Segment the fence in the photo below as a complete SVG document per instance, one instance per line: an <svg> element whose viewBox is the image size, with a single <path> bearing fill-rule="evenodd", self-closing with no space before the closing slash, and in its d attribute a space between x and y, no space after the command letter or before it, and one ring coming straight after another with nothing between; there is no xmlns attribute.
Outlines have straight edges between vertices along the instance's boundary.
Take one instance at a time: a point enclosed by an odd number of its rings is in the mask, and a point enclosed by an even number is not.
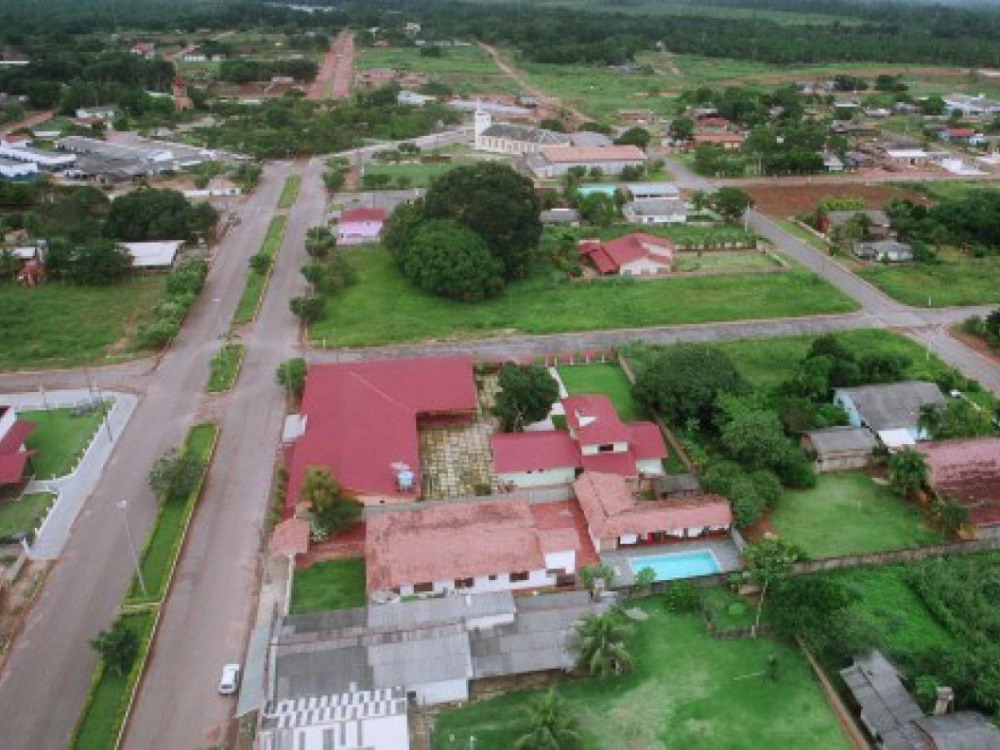
<svg viewBox="0 0 1000 750"><path fill-rule="evenodd" d="M389 505L366 506L363 513L368 516L405 511L417 511L440 506L447 506L454 507L458 504L466 503L487 502L508 499L516 499L525 501L530 504L540 504L570 500L574 498L572 485L562 485L532 488L521 488L510 491L500 491L487 495L475 495L454 499L429 500L412 503Z"/></svg>
<svg viewBox="0 0 1000 750"><path fill-rule="evenodd" d="M929 558L972 553L1000 549L1000 536L977 540L882 552L878 552L806 561L794 565L793 570L795 574L806 574L834 570L870 566L878 566L909 562L918 562Z"/></svg>

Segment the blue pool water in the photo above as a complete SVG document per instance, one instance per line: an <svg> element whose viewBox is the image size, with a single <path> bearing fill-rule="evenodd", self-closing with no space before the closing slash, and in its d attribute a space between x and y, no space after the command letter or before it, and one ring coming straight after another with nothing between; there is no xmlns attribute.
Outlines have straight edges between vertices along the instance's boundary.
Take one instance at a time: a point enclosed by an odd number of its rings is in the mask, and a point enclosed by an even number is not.
<svg viewBox="0 0 1000 750"><path fill-rule="evenodd" d="M652 568L656 575L655 581L673 580L713 574L722 572L713 553L708 550L697 550L689 552L666 554L657 556L634 558L629 558L629 564L634 575L644 568Z"/></svg>
<svg viewBox="0 0 1000 750"><path fill-rule="evenodd" d="M589 185L581 185L576 188L581 197L586 197L593 194L599 193L612 198L616 192L617 186L613 184L591 184Z"/></svg>

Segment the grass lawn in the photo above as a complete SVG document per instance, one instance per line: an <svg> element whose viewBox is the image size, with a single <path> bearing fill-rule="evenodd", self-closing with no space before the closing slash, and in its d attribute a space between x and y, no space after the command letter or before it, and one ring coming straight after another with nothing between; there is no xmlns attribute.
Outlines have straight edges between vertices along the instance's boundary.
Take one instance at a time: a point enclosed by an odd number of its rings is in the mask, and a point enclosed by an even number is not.
<svg viewBox="0 0 1000 750"><path fill-rule="evenodd" d="M364 172L366 176L386 175L390 177L392 181L383 189L400 189L398 179L410 180L406 184L406 188L428 187L433 179L451 170L465 162L449 161L451 162L419 163L377 164L365 165Z"/></svg>
<svg viewBox="0 0 1000 750"><path fill-rule="evenodd" d="M150 611L126 616L123 621L140 636L140 651L130 673L126 675L119 675L109 670L100 672L100 677L93 687L81 714L71 745L74 750L110 750L115 747L117 737L128 701L139 675L140 664L147 652L154 616Z"/></svg>
<svg viewBox="0 0 1000 750"><path fill-rule="evenodd" d="M265 290L270 273L270 269L265 273L259 273L251 268L248 273L244 289L233 316L233 324L243 324L251 322L256 316L260 302ZM271 221L261 247L260 251L272 259L272 265L280 245L287 217L281 216L274 216Z"/></svg>
<svg viewBox="0 0 1000 750"><path fill-rule="evenodd" d="M316 563L305 569L296 571L293 586L290 613L294 614L364 606L366 602L365 575L365 562L362 557Z"/></svg>
<svg viewBox="0 0 1000 750"><path fill-rule="evenodd" d="M801 240L805 242L815 249L824 254L828 254L829 248L825 241L816 235L805 229L797 223L786 219L775 221L779 226L786 231Z"/></svg>
<svg viewBox="0 0 1000 750"><path fill-rule="evenodd" d="M457 96L465 97L476 94L499 93L516 94L520 89L515 82L498 69L486 53L477 45L466 47L451 47L443 50L441 57L433 57L422 55L417 47L391 47L387 48L355 47L355 69L360 70L378 68L387 68L428 74L434 80L449 85Z"/></svg>
<svg viewBox="0 0 1000 750"><path fill-rule="evenodd" d="M712 614L717 631L724 631L745 628L754 625L756 621L757 607L756 603L738 595L723 587L711 587L703 590L702 595L702 604Z"/></svg>
<svg viewBox="0 0 1000 750"><path fill-rule="evenodd" d="M388 253L379 246L342 250L357 270L357 282L330 298L325 318L309 327L311 341L322 346L359 346L408 341L517 333L538 334L745 319L754 319L854 311L857 304L812 274L798 269L783 273L747 275L729 274L650 281L621 280L572 283L554 277L552 271L539 267L530 278L511 284L497 299L471 304L434 297L417 290L396 270Z"/></svg>
<svg viewBox="0 0 1000 750"><path fill-rule="evenodd" d="M903 501L886 487L877 485L864 472L836 472L820 475L817 486L808 490L785 491L770 516L771 523L783 538L801 546L810 557L818 558L914 547L943 541L940 534L927 528L917 510Z"/></svg>
<svg viewBox="0 0 1000 750"><path fill-rule="evenodd" d="M279 209L290 209L297 199L301 181L301 175L297 174L293 174L286 178L279 200Z"/></svg>
<svg viewBox="0 0 1000 750"><path fill-rule="evenodd" d="M0 539L18 533L29 533L38 527L56 496L49 493L24 494L19 498L0 501Z"/></svg>
<svg viewBox="0 0 1000 750"><path fill-rule="evenodd" d="M587 394L603 394L609 397L614 405L619 417L624 421L634 421L647 418L646 414L632 397L631 385L624 373L618 365L611 363L605 364L589 364L558 367L559 375L570 394L578 395Z"/></svg>
<svg viewBox="0 0 1000 750"><path fill-rule="evenodd" d="M162 598L169 573L174 561L180 550L181 537L187 520L193 513L201 492L203 479L185 501L171 500L162 501L156 520L141 554L141 568L147 588L148 600L157 601ZM184 448L206 463L205 472L209 469L207 463L218 429L214 424L199 424L190 429ZM137 581L133 580L131 598L145 600Z"/></svg>
<svg viewBox="0 0 1000 750"><path fill-rule="evenodd" d="M584 749L599 750L614 748L697 748L701 750L730 750L840 748L848 747L807 663L795 647L765 637L730 641L715 640L706 634L700 616L665 613L660 599L650 599L638 604L651 616L635 626L629 645L636 667L629 676L561 682L558 690L580 723ZM466 747L471 735L475 735L477 750L507 750L525 730L525 708L535 693L517 692L441 713L435 722L432 747L438 750ZM767 678L767 660L772 653L779 661L779 680Z"/></svg>
<svg viewBox="0 0 1000 750"><path fill-rule="evenodd" d="M697 251L699 245L712 246L721 246L725 244L740 245L751 245L757 240L757 235L751 231L745 230L742 226L725 224L703 225L644 225L624 223L602 228L591 227L581 228L551 228L544 230L542 241L543 249L548 243L559 241L568 234L576 238L613 239L632 232L639 232L670 239L681 251L689 247ZM730 249L729 253L736 253Z"/></svg>
<svg viewBox="0 0 1000 750"><path fill-rule="evenodd" d="M922 307L956 306L995 303L1000 302L1000 256L995 255L983 258L977 258L954 251L944 251L938 254L939 263L906 263L891 265L875 264L859 271L858 275L875 285L895 299L910 305Z"/></svg>
<svg viewBox="0 0 1000 750"><path fill-rule="evenodd" d="M32 464L37 478L44 479L64 476L72 470L78 458L82 456L102 422L103 417L101 411L95 411L79 416L73 416L71 408L59 408L50 410L26 411L20 412L20 417L35 424L36 428L26 440L26 449L38 451L32 459Z"/></svg>
<svg viewBox="0 0 1000 750"><path fill-rule="evenodd" d="M0 292L0 365L0 371L45 367L69 367L121 360L133 353L122 346L134 329L148 317L149 311L160 297L164 282L163 277L149 275L106 286L79 286L53 282L31 289L7 283Z"/></svg>
<svg viewBox="0 0 1000 750"><path fill-rule="evenodd" d="M793 375L800 361L807 353L815 337L811 336L797 336L767 339L748 339L717 344L717 347L728 354L742 374L755 389L762 390L773 388ZM934 355L928 357L925 349L915 342L901 335L889 331L873 329L861 329L833 334L837 339L856 354L871 353L888 353L907 356L911 362L907 372L907 378L932 380L951 369Z"/></svg>
<svg viewBox="0 0 1000 750"><path fill-rule="evenodd" d="M706 251L702 253L688 252L678 253L675 257L674 270L680 272L703 272L722 273L755 272L776 270L781 267L774 258L766 253L755 251Z"/></svg>
<svg viewBox="0 0 1000 750"><path fill-rule="evenodd" d="M216 393L228 391L235 385L239 372L244 350L243 344L237 343L227 343L215 354L210 362L210 374L207 389L208 393Z"/></svg>

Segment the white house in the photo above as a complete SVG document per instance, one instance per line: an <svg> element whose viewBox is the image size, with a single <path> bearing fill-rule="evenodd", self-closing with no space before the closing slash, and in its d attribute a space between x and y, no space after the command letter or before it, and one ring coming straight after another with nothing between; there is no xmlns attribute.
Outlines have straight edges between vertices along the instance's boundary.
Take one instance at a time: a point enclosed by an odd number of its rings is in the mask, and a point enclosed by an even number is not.
<svg viewBox="0 0 1000 750"><path fill-rule="evenodd" d="M973 96L959 93L955 93L943 97L945 104L945 113L949 116L956 112L965 117L989 117L1000 114L1000 101L988 99L984 95Z"/></svg>
<svg viewBox="0 0 1000 750"><path fill-rule="evenodd" d="M14 160L4 157L0 157L0 179L9 180L23 180L32 178L38 173L38 164L31 162L25 162Z"/></svg>
<svg viewBox="0 0 1000 750"><path fill-rule="evenodd" d="M669 273L672 269L675 248L669 240L644 233L635 232L606 241L587 239L579 241L577 247L580 258L603 275L642 276Z"/></svg>
<svg viewBox="0 0 1000 750"><path fill-rule="evenodd" d="M859 243L854 249L854 254L861 258L882 262L889 262L893 263L913 260L913 253L912 248L909 244L889 239L879 241Z"/></svg>
<svg viewBox="0 0 1000 750"><path fill-rule="evenodd" d="M0 145L0 157L7 160L34 164L38 170L56 170L72 166L76 160L76 155L56 152L49 152L21 146Z"/></svg>
<svg viewBox="0 0 1000 750"><path fill-rule="evenodd" d="M122 243L122 247L132 259L132 267L141 270L165 270L172 267L181 248L184 244L182 240L169 241Z"/></svg>
<svg viewBox="0 0 1000 750"><path fill-rule="evenodd" d="M945 399L937 385L930 382L906 381L897 383L869 385L850 388L839 388L834 391L834 402L846 412L851 426L864 426L874 432L885 445L891 449L900 448L928 438L927 430L920 425L922 408L926 406L943 406Z"/></svg>
<svg viewBox="0 0 1000 750"><path fill-rule="evenodd" d="M116 117L118 112L117 107L112 106L79 108L75 112L76 119L90 119L92 118L104 120L112 120Z"/></svg>
<svg viewBox="0 0 1000 750"><path fill-rule="evenodd" d="M417 92L406 90L401 90L397 95L397 103L403 105L410 106L421 107L430 102L436 101L436 97L422 94Z"/></svg>
<svg viewBox="0 0 1000 750"><path fill-rule="evenodd" d="M687 209L683 201L678 199L662 198L645 198L631 201L623 206L622 211L624 217L629 223L658 225L684 223L687 219Z"/></svg>
<svg viewBox="0 0 1000 750"><path fill-rule="evenodd" d="M492 153L514 155L518 156L536 152L544 146L569 146L571 142L569 136L549 130L527 126L504 123L493 123L491 114L483 108L475 112L475 135L474 146L476 150Z"/></svg>

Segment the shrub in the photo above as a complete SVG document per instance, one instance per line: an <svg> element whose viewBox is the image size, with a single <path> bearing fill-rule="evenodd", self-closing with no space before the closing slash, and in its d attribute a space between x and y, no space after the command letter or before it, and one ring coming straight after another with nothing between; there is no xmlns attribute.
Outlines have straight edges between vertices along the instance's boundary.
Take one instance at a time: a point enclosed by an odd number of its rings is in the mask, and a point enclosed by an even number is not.
<svg viewBox="0 0 1000 750"><path fill-rule="evenodd" d="M264 252L258 252L250 257L249 262L250 269L255 273L262 275L266 274L270 268L272 261L270 256Z"/></svg>

